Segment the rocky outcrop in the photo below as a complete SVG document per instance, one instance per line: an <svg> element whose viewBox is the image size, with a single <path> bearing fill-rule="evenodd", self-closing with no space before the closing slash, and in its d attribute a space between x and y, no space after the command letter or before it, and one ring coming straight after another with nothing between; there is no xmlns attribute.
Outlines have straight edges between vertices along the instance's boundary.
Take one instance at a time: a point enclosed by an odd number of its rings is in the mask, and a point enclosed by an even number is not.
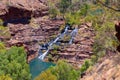
<svg viewBox="0 0 120 80"><path fill-rule="evenodd" d="M119 42L120 40L120 21L118 21L117 23L116 21L115 28L116 32L116 36ZM120 53L120 44L117 48L117 49Z"/></svg>
<svg viewBox="0 0 120 80"><path fill-rule="evenodd" d="M27 18L33 16L31 17L35 17L42 16L48 14L48 8L45 4L40 1L42 0L1 0L0 3L0 18L4 20L5 21L11 20L12 19Z"/></svg>
<svg viewBox="0 0 120 80"><path fill-rule="evenodd" d="M120 78L120 60L119 62L120 58L120 54L118 54L109 58L106 58L102 59L97 63L96 64L96 65L90 68L86 71L86 75L81 79L79 80L119 80Z"/></svg>

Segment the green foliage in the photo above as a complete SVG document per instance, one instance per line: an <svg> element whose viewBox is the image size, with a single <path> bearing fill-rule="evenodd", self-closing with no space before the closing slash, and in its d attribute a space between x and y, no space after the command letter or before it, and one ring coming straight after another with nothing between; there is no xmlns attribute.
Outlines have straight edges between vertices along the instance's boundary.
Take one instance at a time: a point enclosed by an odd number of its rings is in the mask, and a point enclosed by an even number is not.
<svg viewBox="0 0 120 80"><path fill-rule="evenodd" d="M83 5L82 5L80 9L78 11L74 12L70 11L71 12L65 13L64 17L65 15L65 19L66 23L69 23L71 25L75 25L73 24L78 25L82 22L80 20L81 18L86 16L88 12L89 6L90 5L85 4Z"/></svg>
<svg viewBox="0 0 120 80"><path fill-rule="evenodd" d="M91 61L93 64L96 63L97 59L98 60L97 56L93 55L91 57Z"/></svg>
<svg viewBox="0 0 120 80"><path fill-rule="evenodd" d="M57 50L61 47L59 45L53 45L54 50Z"/></svg>
<svg viewBox="0 0 120 80"><path fill-rule="evenodd" d="M108 51L113 52L114 52L116 51L116 47L118 43L116 38L114 34L115 32L114 25L113 21L114 23L114 20L116 20L120 19L119 16L120 14L119 14L115 12L105 8L100 5L94 6L96 5L91 5L93 6L90 6L89 10L87 11L89 11L86 17L83 18L83 23L87 22L91 22L93 23L92 27L95 31L96 37L95 35L94 42L95 40L93 47L93 51L94 53L89 62L85 62L82 66L80 70L81 73L83 73L88 69L88 65L90 66L96 63L99 59L100 58L106 55Z"/></svg>
<svg viewBox="0 0 120 80"><path fill-rule="evenodd" d="M51 54L47 54L49 55L46 57L48 57L48 61L53 61L53 56Z"/></svg>
<svg viewBox="0 0 120 80"><path fill-rule="evenodd" d="M71 4L71 0L62 0L58 3L58 7L60 11L60 12L64 14L70 6Z"/></svg>
<svg viewBox="0 0 120 80"><path fill-rule="evenodd" d="M6 74L4 75L9 74L12 79L15 80L30 80L31 78L31 74L30 73L28 64L26 62L26 54L23 48L21 47L12 47L8 50L4 52L6 53L0 53L0 65L1 63L0 68L0 75Z"/></svg>
<svg viewBox="0 0 120 80"><path fill-rule="evenodd" d="M63 61L58 61L57 65L53 68L52 73L53 71L53 74L57 76L58 80L77 80L79 75L77 71L75 69L74 70L72 66L67 63Z"/></svg>
<svg viewBox="0 0 120 80"><path fill-rule="evenodd" d="M51 19L56 18L57 14L58 16L59 11L55 8L50 8L49 11L50 17L53 18Z"/></svg>
<svg viewBox="0 0 120 80"><path fill-rule="evenodd" d="M0 78L0 80L12 80L12 78L11 78L7 75L1 75Z"/></svg>
<svg viewBox="0 0 120 80"><path fill-rule="evenodd" d="M1 18L0 21L0 26L2 26L3 22Z"/></svg>
<svg viewBox="0 0 120 80"><path fill-rule="evenodd" d="M52 67L47 70L42 72L35 80L78 80L79 75L78 71L75 70L72 66L67 63L63 61L57 61L59 62L55 65L57 66Z"/></svg>
<svg viewBox="0 0 120 80"><path fill-rule="evenodd" d="M5 46L1 41L0 43L0 53L4 53L6 50Z"/></svg>
<svg viewBox="0 0 120 80"><path fill-rule="evenodd" d="M81 15L86 16L89 8L89 5L87 4L85 4L81 6L80 13Z"/></svg>
<svg viewBox="0 0 120 80"><path fill-rule="evenodd" d="M9 38L10 36L9 28L8 27L4 27L3 24L3 22L0 18L0 36L7 37Z"/></svg>
<svg viewBox="0 0 120 80"><path fill-rule="evenodd" d="M85 60L84 64L81 66L80 71L81 74L85 72L91 65L91 64L90 60Z"/></svg>
<svg viewBox="0 0 120 80"><path fill-rule="evenodd" d="M95 29L97 30L95 40L94 47L94 51L95 53L100 51L101 52L105 51L106 49L109 50L115 51L116 50L114 46L113 47L113 42L117 41L116 40L115 36L114 35L114 27L113 29L114 25L112 23L108 22L102 25L100 26L102 27L97 27L96 25Z"/></svg>
<svg viewBox="0 0 120 80"><path fill-rule="evenodd" d="M36 80L57 80L57 77L51 73L51 69L47 69L49 70L44 71L38 76L34 79Z"/></svg>
<svg viewBox="0 0 120 80"><path fill-rule="evenodd" d="M71 25L78 24L79 26L80 22L80 13L78 12L74 13L66 13L65 15L65 19L66 23L69 23Z"/></svg>

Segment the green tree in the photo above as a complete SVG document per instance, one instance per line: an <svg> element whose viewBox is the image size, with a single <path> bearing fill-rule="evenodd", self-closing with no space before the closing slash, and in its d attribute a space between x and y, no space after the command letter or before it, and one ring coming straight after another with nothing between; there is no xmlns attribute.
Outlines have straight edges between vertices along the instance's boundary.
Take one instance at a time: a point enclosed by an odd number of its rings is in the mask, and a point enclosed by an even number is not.
<svg viewBox="0 0 120 80"><path fill-rule="evenodd" d="M81 74L85 72L90 66L91 65L90 60L85 60L84 64L81 66L80 71Z"/></svg>
<svg viewBox="0 0 120 80"><path fill-rule="evenodd" d="M79 75L77 71L69 64L63 61L58 61L57 65L53 68L52 73L57 76L58 80L77 80Z"/></svg>
<svg viewBox="0 0 120 80"><path fill-rule="evenodd" d="M3 53L4 52L0 53L0 65L1 63L0 68L0 75L6 74L4 75L9 74L12 79L15 80L30 80L31 78L31 74L30 73L28 64L26 62L26 54L23 48L21 47L12 47L8 50L7 50Z"/></svg>

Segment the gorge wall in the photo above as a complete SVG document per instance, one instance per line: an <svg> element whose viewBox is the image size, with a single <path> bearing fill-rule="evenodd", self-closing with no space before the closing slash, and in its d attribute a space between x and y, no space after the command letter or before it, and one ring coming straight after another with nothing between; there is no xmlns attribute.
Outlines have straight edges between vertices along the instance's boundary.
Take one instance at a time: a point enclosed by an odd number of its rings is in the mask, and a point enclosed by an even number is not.
<svg viewBox="0 0 120 80"><path fill-rule="evenodd" d="M43 0L29 0L29 3L28 0L1 0L0 3L0 20L1 18L4 22L8 21L7 27L9 28L11 37L6 41L5 42L8 47L15 45L16 46L22 46L24 47L26 51L28 56L27 58L28 62L37 57L39 48L39 44L47 43L48 42L55 37L60 33L61 33L61 26L65 24L66 23L62 20L53 20L49 19L48 12L49 9L45 1ZM94 35L95 37L94 30L90 27L93 25L85 24L83 24L78 26L78 29L79 27L78 33L75 38L73 44L64 47L57 51L57 54L53 55L53 60L64 59L68 62L74 64L78 66L79 65L84 62L85 59L90 58L90 55L92 55L92 48L94 41ZM12 23L8 20L13 20L11 19L17 20L22 19L20 18L24 19L28 18L29 23L23 24L18 21L18 23ZM53 51L49 52L52 53L52 52Z"/></svg>

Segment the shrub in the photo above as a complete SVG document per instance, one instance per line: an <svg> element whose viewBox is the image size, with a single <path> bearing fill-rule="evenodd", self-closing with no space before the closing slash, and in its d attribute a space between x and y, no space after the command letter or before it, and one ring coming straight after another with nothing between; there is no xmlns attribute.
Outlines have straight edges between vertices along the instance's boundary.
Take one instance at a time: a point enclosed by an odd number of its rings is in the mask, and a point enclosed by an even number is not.
<svg viewBox="0 0 120 80"><path fill-rule="evenodd" d="M85 60L85 61L81 67L80 70L80 74L83 74L91 65L91 64L90 60Z"/></svg>
<svg viewBox="0 0 120 80"><path fill-rule="evenodd" d="M66 13L65 15L65 19L66 23L70 24L71 25L77 24L76 25L78 24L79 26L80 22L80 16L79 12L75 12L77 13Z"/></svg>

